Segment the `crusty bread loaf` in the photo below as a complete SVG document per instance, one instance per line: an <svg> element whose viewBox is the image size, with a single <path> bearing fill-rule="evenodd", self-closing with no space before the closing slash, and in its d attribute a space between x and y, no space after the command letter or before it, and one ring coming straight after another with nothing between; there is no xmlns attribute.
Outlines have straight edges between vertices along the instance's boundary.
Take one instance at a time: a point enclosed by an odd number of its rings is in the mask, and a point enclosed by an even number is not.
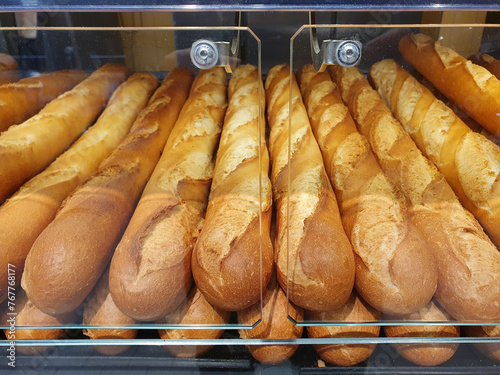
<svg viewBox="0 0 500 375"><path fill-rule="evenodd" d="M186 298L177 309L157 322L159 324L184 326L197 325L206 325L221 326L229 323L230 312L219 309L211 305L195 285L194 285ZM162 339L172 339L176 340L185 339L219 339L225 330L220 329L160 329L159 334ZM207 345L166 345L165 348L170 352L177 357L189 358L201 356L213 346Z"/></svg>
<svg viewBox="0 0 500 375"><path fill-rule="evenodd" d="M380 320L381 314L359 297L354 291L348 301L341 307L335 310L324 312L314 312L306 311L306 319L309 321L331 323L338 323L375 322ZM340 366L352 366L364 361L372 354L376 347L376 344L317 344L313 346L318 355L325 361ZM361 337L365 338L378 337L380 332L380 327L375 325L365 325L341 326L333 325L311 325L307 327L307 333L310 338L352 338Z"/></svg>
<svg viewBox="0 0 500 375"><path fill-rule="evenodd" d="M391 345L396 349L398 353L408 360L422 366L437 366L449 360L455 353L459 345L458 343L421 343L417 344L397 343ZM460 327L451 325L437 325L429 324L427 325L418 325L384 326L384 331L387 337L460 337ZM438 304L432 301L418 312L404 316L390 316L384 317L384 320L399 321L444 322L452 319L450 315Z"/></svg>
<svg viewBox="0 0 500 375"><path fill-rule="evenodd" d="M15 293L15 299L11 305L4 304L3 309L0 313L0 323L4 326L11 326L10 319L15 319L15 330L3 329L8 340L51 340L60 339L64 337L66 333L66 329L62 327L60 328L20 328L23 327L46 327L48 326L57 327L74 323L75 317L74 311L56 316L47 315L35 307L21 288L18 288ZM16 349L23 354L37 354L44 351L48 348L44 346L17 346ZM14 308L11 311L10 307ZM15 314L14 316L8 314Z"/></svg>
<svg viewBox="0 0 500 375"><path fill-rule="evenodd" d="M122 339L134 339L137 335L138 329L116 328L122 326L133 326L137 323L132 319L124 314L116 307L109 289L109 267L104 273L92 292L84 303L83 317L82 326L92 326L115 327L110 329L98 328L83 328L83 334L93 339L111 339L115 340ZM95 347L100 353L110 355L117 355L127 350L130 347L126 345L100 345L96 343Z"/></svg>
<svg viewBox="0 0 500 375"><path fill-rule="evenodd" d="M19 276L16 281L20 282L26 257L35 240L45 228L54 218L63 200L77 187L87 180L97 169L99 165L114 149L128 132L139 111L145 107L151 94L158 84L157 78L148 73L138 73L132 76L115 91L106 108L95 124L85 133L63 154L54 161L50 166L23 185L20 190L0 207L0 302L6 298L8 263L13 264Z"/></svg>
<svg viewBox="0 0 500 375"><path fill-rule="evenodd" d="M400 40L399 49L404 58L408 61L422 74L426 77L445 95L460 106L468 114L494 135L500 135L500 94L500 81L486 69L474 64L451 49L436 42L430 37L424 34L412 34L404 37Z"/></svg>
<svg viewBox="0 0 500 375"><path fill-rule="evenodd" d="M11 70L16 70L18 67L16 60L11 56L7 54L1 53L0 54L0 71Z"/></svg>
<svg viewBox="0 0 500 375"><path fill-rule="evenodd" d="M191 254L198 232L197 228L203 217L207 202L213 170L213 154L218 142L226 106L226 72L221 68L214 68L210 70L201 70L194 82L188 99L183 108L168 140L161 158L146 186L132 218L113 256L110 272L110 289L116 303L122 312L135 319L142 321L157 320L175 310L186 297L191 285Z"/></svg>
<svg viewBox="0 0 500 375"><path fill-rule="evenodd" d="M474 214L494 243L500 248L500 148L482 135L473 131L455 115L455 113L442 102L436 99L433 94L393 60L383 60L373 65L370 72L370 78L375 87L422 152L437 166L457 195L461 203Z"/></svg>
<svg viewBox="0 0 500 375"><path fill-rule="evenodd" d="M331 72L352 115L356 122L361 133L368 139L380 165L388 178L400 188L410 201L409 212L412 220L425 237L434 254L438 269L438 287L435 295L443 307L457 320L500 320L500 254L473 216L462 207L450 186L432 163L423 156L400 123L395 120L379 95L370 85L359 69L334 66Z"/></svg>
<svg viewBox="0 0 500 375"><path fill-rule="evenodd" d="M491 73L498 79L500 79L500 60L496 59L492 56L482 53L478 53L469 57L469 60L473 63L481 66L487 69Z"/></svg>
<svg viewBox="0 0 500 375"><path fill-rule="evenodd" d="M336 199L324 167L321 153L310 127L307 114L294 76L290 87L290 71L287 65L274 66L269 72L266 81L266 89L268 120L270 128L270 147L272 163L272 175L274 198L276 206L277 237L275 244L275 257L278 281L288 294L289 299L299 306L313 311L328 311L339 307L346 302L351 293L355 277L354 258L351 246L343 228ZM289 131L289 110L290 88L293 102L291 129ZM289 139L291 139L291 148L289 156Z"/></svg>
<svg viewBox="0 0 500 375"><path fill-rule="evenodd" d="M55 218L37 238L27 258L22 279L23 287L34 304L43 312L55 314L73 310L82 303L99 279L110 261L113 252L126 226L139 197L160 156L169 134L187 97L193 75L187 68L175 68L165 79L161 86L151 98L147 107L139 114L130 132L108 158L101 163L98 170L89 181L75 191L62 205Z"/></svg>
<svg viewBox="0 0 500 375"><path fill-rule="evenodd" d="M262 309L260 302L244 310L238 312L238 323L242 325L251 325L256 323L261 318L263 319L253 329L239 329L241 339L297 339L302 337L303 327L297 325L290 320L289 317L298 322L304 321L304 312L302 308L294 306L294 303L287 304L287 297L277 282L274 277L264 291ZM247 345L248 350L255 359L263 363L276 364L288 359L294 354L299 345L292 344L290 345Z"/></svg>
<svg viewBox="0 0 500 375"><path fill-rule="evenodd" d="M42 110L38 114L21 124L11 127L0 135L0 181L0 202L27 180L37 174L65 150L95 119L99 115L115 88L126 79L127 72L125 66L108 64L100 68L89 77L72 89L51 102ZM0 91L6 87L2 86Z"/></svg>
<svg viewBox="0 0 500 375"><path fill-rule="evenodd" d="M500 326L466 326L462 327L462 331L469 337L500 337ZM496 342L486 343L474 343L474 347L485 355L491 359L496 361L500 361L500 342Z"/></svg>
<svg viewBox="0 0 500 375"><path fill-rule="evenodd" d="M6 54L0 53L0 86L9 83L14 82L20 79L20 75L17 64L16 60L11 56ZM0 122L0 132L2 131L1 120Z"/></svg>
<svg viewBox="0 0 500 375"><path fill-rule="evenodd" d="M192 253L192 267L193 277L198 287L211 304L221 309L235 311L249 307L260 299L263 287L269 282L272 273L273 261L273 250L269 235L272 209L271 185L268 177L269 161L264 135L265 130L263 91L257 67L249 65L242 65L236 69L231 78L228 89L229 102L221 136L205 221Z"/></svg>
<svg viewBox="0 0 500 375"><path fill-rule="evenodd" d="M299 72L297 77L315 136L321 149L326 170L338 198L344 228L351 242L355 256L356 272L355 286L361 296L372 306L380 312L392 314L406 314L417 311L430 301L436 289L437 283L437 269L433 256L425 239L409 218L406 201L401 192L394 187L384 175L375 158L365 137L358 133L354 122L343 102L337 88L327 72L317 73L312 65L305 65Z"/></svg>

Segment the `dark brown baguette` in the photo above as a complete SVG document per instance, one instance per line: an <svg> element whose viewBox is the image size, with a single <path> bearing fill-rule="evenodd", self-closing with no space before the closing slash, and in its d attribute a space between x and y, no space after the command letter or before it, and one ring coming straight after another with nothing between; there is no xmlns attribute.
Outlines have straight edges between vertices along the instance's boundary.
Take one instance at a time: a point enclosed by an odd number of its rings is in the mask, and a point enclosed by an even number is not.
<svg viewBox="0 0 500 375"><path fill-rule="evenodd" d="M187 68L176 68L169 74L150 100L148 105L139 115L130 132L109 157L102 162L97 172L89 181L79 188L64 202L55 219L47 227L36 240L27 258L22 279L23 287L34 304L43 312L55 314L73 310L82 303L98 281L111 259L112 254L125 228L142 191L158 160L171 130L186 99L194 75Z"/></svg>
<svg viewBox="0 0 500 375"><path fill-rule="evenodd" d="M110 289L116 304L122 312L137 320L144 321L157 320L174 311L186 297L191 285L191 253L198 234L198 227L203 217L207 202L213 171L213 154L218 142L226 106L226 72L221 68L214 68L210 70L201 70L193 83L189 96L170 135L159 162L147 184L132 218L113 256L110 271Z"/></svg>
<svg viewBox="0 0 500 375"><path fill-rule="evenodd" d="M297 76L313 130L323 155L324 164L338 199L344 228L352 244L355 256L356 272L355 285L360 295L372 306L380 312L394 314L406 314L417 311L430 301L436 289L437 283L437 270L434 258L425 239L412 222L407 211L407 203L402 193L391 184L379 166L365 137L358 133L355 123L343 103L338 90L327 72L317 73L312 65L307 65L300 69Z"/></svg>
<svg viewBox="0 0 500 375"><path fill-rule="evenodd" d="M378 93L372 89L366 78L359 69L334 66L331 73L341 92L342 96L358 126L359 131L368 139L380 165L388 178L400 188L410 201L409 212L412 220L425 237L434 254L438 269L438 286L435 296L442 306L457 320L466 321L474 320L493 321L500 319L500 254L473 216L462 207L450 186L432 163L425 158L402 126L393 116Z"/></svg>
<svg viewBox="0 0 500 375"><path fill-rule="evenodd" d="M90 126L103 109L112 93L120 83L126 79L127 71L125 67L120 65L107 64L99 69L71 90L52 101L37 114L21 124L12 126L0 135L0 181L0 203L26 181L41 171L58 156ZM69 78L76 74L78 79L73 84L82 79L81 73L70 73ZM2 86L0 90L4 90L6 86ZM69 75L65 73L63 77Z"/></svg>
<svg viewBox="0 0 500 375"><path fill-rule="evenodd" d="M45 228L54 218L63 200L76 188L87 180L97 169L100 163L112 152L127 133L138 114L147 104L149 97L158 85L157 79L149 73L137 73L132 76L115 91L105 110L94 125L87 131L64 153L55 160L50 166L27 182L7 201L0 208L0 302L6 298L8 263L14 265L19 276L16 281L16 286L20 282L25 260L35 240Z"/></svg>
<svg viewBox="0 0 500 375"><path fill-rule="evenodd" d="M270 239L270 228L272 205L271 188L268 176L269 164L268 154L264 136L264 111L263 92L257 67L249 65L242 65L236 69L231 78L228 89L229 102L224 121L205 220L200 234L193 250L192 261L193 277L198 287L210 303L218 308L230 311L236 311L249 307L260 299L263 286L269 282L273 268L272 245ZM263 198L261 208L259 197Z"/></svg>
<svg viewBox="0 0 500 375"><path fill-rule="evenodd" d="M275 244L275 260L277 268L277 279L292 301L297 305L309 310L320 311L328 311L339 307L347 301L353 288L355 273L353 251L343 228L336 199L324 167L321 152L312 132L307 115L295 77L289 83L290 73L289 66L280 65L272 68L269 72L265 83L266 89L268 123L270 127L270 146L272 165L273 196L276 207L277 234ZM291 134L289 130L289 110L290 88L293 100ZM290 165L288 158L289 134L291 138ZM290 187L288 187L288 174L290 174Z"/></svg>

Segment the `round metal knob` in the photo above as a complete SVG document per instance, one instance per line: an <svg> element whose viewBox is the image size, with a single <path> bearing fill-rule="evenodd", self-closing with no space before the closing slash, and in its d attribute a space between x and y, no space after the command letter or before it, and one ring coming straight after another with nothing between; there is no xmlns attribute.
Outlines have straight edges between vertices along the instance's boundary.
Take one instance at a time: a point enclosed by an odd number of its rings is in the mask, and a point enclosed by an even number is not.
<svg viewBox="0 0 500 375"><path fill-rule="evenodd" d="M212 42L208 40L198 40L192 44L190 55L192 61L195 66L200 69L209 69L215 66L219 58L217 49L216 45Z"/></svg>
<svg viewBox="0 0 500 375"><path fill-rule="evenodd" d="M358 42L350 41L344 41L338 45L336 53L337 60L339 65L343 66L348 67L354 66L358 64L361 58L361 46Z"/></svg>

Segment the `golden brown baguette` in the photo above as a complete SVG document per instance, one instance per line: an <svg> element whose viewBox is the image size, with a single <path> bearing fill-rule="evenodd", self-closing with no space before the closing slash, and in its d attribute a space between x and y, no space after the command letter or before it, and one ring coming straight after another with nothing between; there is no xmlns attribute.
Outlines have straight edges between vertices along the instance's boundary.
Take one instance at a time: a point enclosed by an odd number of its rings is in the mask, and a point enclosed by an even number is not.
<svg viewBox="0 0 500 375"><path fill-rule="evenodd" d="M280 284L294 303L309 310L320 311L328 311L339 307L347 301L353 288L355 272L353 251L343 228L336 199L324 168L321 152L311 130L307 114L294 76L291 87L293 100L291 132L290 165L288 159L289 125L290 70L287 65L274 66L269 72L266 81L266 89L268 120L270 128L270 147L272 163L272 176L274 199L276 206L277 235L275 243L275 260L277 267L277 277ZM290 177L290 187L287 186ZM289 211L287 206L289 200Z"/></svg>
<svg viewBox="0 0 500 375"><path fill-rule="evenodd" d="M396 344L391 344L397 351L401 355L408 360L422 366L437 366L447 361L454 355L458 348L459 343L428 343L414 344L398 343ZM384 331L387 337L460 337L460 327L451 325L402 325L400 326L384 326ZM432 301L418 312L404 316L387 316L383 320L402 321L443 322L452 320L451 317L443 308L433 301Z"/></svg>
<svg viewBox="0 0 500 375"><path fill-rule="evenodd" d="M18 66L16 60L11 56L6 54L0 53L0 86L9 83L14 82L20 79L20 74L18 70ZM3 130L0 124L0 132Z"/></svg>
<svg viewBox="0 0 500 375"><path fill-rule="evenodd" d="M221 136L206 215L202 230L193 250L192 261L193 277L198 287L211 304L221 309L235 311L249 307L260 299L263 286L267 285L271 276L273 264L273 251L270 239L270 226L272 210L271 185L268 177L269 159L264 137L264 112L263 91L257 67L249 65L244 65L237 68L230 79L228 90L229 102ZM260 224L259 197L262 198L262 221Z"/></svg>
<svg viewBox="0 0 500 375"><path fill-rule="evenodd" d="M14 340L53 340L63 338L66 334L66 329L60 326L73 324L75 320L75 313L71 312L56 316L47 315L36 308L21 288L18 288L14 294L10 294L14 297L10 304L6 301L0 314L0 323L4 326L12 327L9 329L4 329L4 333L9 341ZM16 349L23 354L37 354L44 351L48 348L44 346L17 346ZM61 328L20 328L24 326L27 327L45 327L49 326ZM15 323L15 328L11 325Z"/></svg>
<svg viewBox="0 0 500 375"><path fill-rule="evenodd" d="M478 53L469 57L469 60L473 63L481 66L487 69L491 73L498 79L500 79L500 61L491 56L487 54L482 53Z"/></svg>
<svg viewBox="0 0 500 375"><path fill-rule="evenodd" d="M291 319L301 323L304 319L304 312L302 308L294 306L291 302L287 307L287 299L285 294L277 282L274 277L264 291L262 310L260 302L246 309L238 312L238 323L244 325L250 325L255 324L262 316L262 321L251 329L239 329L241 339L297 339L302 337L303 327L295 324L288 318L288 313ZM255 359L263 363L276 364L288 359L293 355L298 348L298 344L293 344L289 345L247 345L247 348Z"/></svg>
<svg viewBox="0 0 500 375"><path fill-rule="evenodd" d="M469 337L500 337L500 326L466 326L462 327L462 331ZM491 359L500 362L500 342L496 341L497 342L485 343L474 343L474 347L482 353Z"/></svg>
<svg viewBox="0 0 500 375"><path fill-rule="evenodd" d="M400 188L410 201L409 212L412 220L425 237L434 254L438 269L438 287L435 295L442 306L457 320L498 320L500 316L500 254L473 216L462 207L450 186L432 163L425 158L402 126L392 115L377 92L372 89L364 75L358 69L336 66L331 70L332 76L339 87L344 101L347 105L361 132L368 139L380 165L388 178Z"/></svg>
<svg viewBox="0 0 500 375"><path fill-rule="evenodd" d="M195 285L194 285L187 297L175 311L169 314L157 322L159 324L184 326L197 325L206 325L221 326L229 323L230 312L219 309L211 305ZM194 339L219 339L222 335L225 329L159 329L158 331L161 339L169 340ZM177 357L186 358L198 357L208 351L213 346L207 345L166 345L165 348L170 352Z"/></svg>
<svg viewBox="0 0 500 375"><path fill-rule="evenodd" d="M50 73L46 73L36 76L22 79L14 83L4 85L0 87L0 132L4 131L12 125L21 123L37 113L48 103L64 92L71 89L89 75L85 72L76 70L63 70Z"/></svg>
<svg viewBox="0 0 500 375"><path fill-rule="evenodd" d="M393 60L383 60L373 65L370 72L370 79L378 91L419 148L439 169L455 192L463 206L473 213L497 247L500 247L500 148L481 134L472 131L451 109L435 98L433 94Z"/></svg>
<svg viewBox="0 0 500 375"><path fill-rule="evenodd" d="M404 58L408 61L422 74L427 78L445 95L494 135L500 135L500 94L500 81L486 69L473 63L446 46L442 46L440 42L434 42L432 38L424 34L412 34L404 37L400 40L399 49Z"/></svg>
<svg viewBox="0 0 500 375"><path fill-rule="evenodd" d="M306 318L308 321L338 323L375 322L381 320L381 314L376 310L364 301L354 292L346 303L338 309L326 312L316 312L306 311ZM318 355L325 361L340 366L352 366L364 361L371 356L376 347L376 344L317 344L313 346ZM333 325L315 326L312 325L307 327L307 333L310 338L352 338L361 337L365 338L378 337L380 332L380 326L372 325L360 326L362 325L344 326Z"/></svg>
<svg viewBox="0 0 500 375"><path fill-rule="evenodd" d="M138 333L138 329L116 328L122 326L133 326L137 323L132 319L124 314L116 307L109 289L109 267L104 273L92 292L84 303L83 317L82 326L92 326L115 327L110 329L98 328L87 328L83 329L83 334L94 340L105 339L135 339ZM100 345L96 342L95 349L103 354L112 355L117 355L127 350L130 347L126 345Z"/></svg>
<svg viewBox="0 0 500 375"><path fill-rule="evenodd" d="M101 163L98 170L89 181L75 191L62 205L55 218L37 238L27 258L22 279L23 287L34 304L43 312L55 314L73 310L82 303L99 279L110 261L113 252L126 226L141 193L160 156L169 134L186 99L193 76L187 68L175 68L165 79L161 86L151 98L147 107L139 114L130 132L108 158Z"/></svg>
<svg viewBox="0 0 500 375"><path fill-rule="evenodd" d="M125 66L108 64L100 68L89 77L72 89L51 102L42 110L38 114L21 124L11 127L0 135L0 179L2 183L0 187L0 202L15 190L23 183L43 169L66 149L95 119L99 115L115 88L126 79L127 72Z"/></svg>
<svg viewBox="0 0 500 375"><path fill-rule="evenodd" d="M56 159L50 166L27 182L7 201L0 208L0 302L6 298L8 263L13 264L19 276L16 282L20 282L26 257L35 240L45 228L54 218L63 200L76 188L87 180L97 169L99 165L114 149L128 132L137 115L146 105L150 96L158 85L157 79L149 73L138 73L132 76L115 91L106 108L96 123L77 140L67 151Z"/></svg>
<svg viewBox="0 0 500 375"><path fill-rule="evenodd" d="M385 176L378 164L365 137L358 133L354 121L343 103L338 90L327 72L317 73L312 65L307 65L300 69L297 76L314 134L321 149L326 170L337 196L345 231L350 239L355 256L356 272L355 286L361 296L372 306L380 312L392 314L408 314L424 307L431 299L437 287L437 269L433 256L425 239L412 222L407 211L407 203L401 192L395 188Z"/></svg>
<svg viewBox="0 0 500 375"><path fill-rule="evenodd" d="M191 254L198 232L198 226L202 219L206 208L213 169L213 154L218 142L226 106L226 72L221 68L214 68L210 70L200 70L191 88L190 94L183 108L167 142L161 158L146 186L132 218L113 256L110 271L110 288L115 302L122 312L137 320L144 321L157 320L174 311L186 297L191 285Z"/></svg>

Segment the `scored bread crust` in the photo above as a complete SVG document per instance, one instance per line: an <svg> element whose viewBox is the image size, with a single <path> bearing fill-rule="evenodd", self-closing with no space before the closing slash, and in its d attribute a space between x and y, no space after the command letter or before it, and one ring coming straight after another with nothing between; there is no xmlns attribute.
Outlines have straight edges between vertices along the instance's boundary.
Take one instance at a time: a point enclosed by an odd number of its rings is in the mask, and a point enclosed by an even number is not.
<svg viewBox="0 0 500 375"><path fill-rule="evenodd" d="M224 121L205 220L192 254L192 267L193 277L198 287L211 304L223 310L236 311L249 307L261 298L261 286L267 285L271 276L273 264L270 230L272 203L270 182L268 177L269 159L264 137L264 108L263 93L257 67L249 65L244 65L237 68L231 78L228 89L229 103ZM262 223L259 222L259 197L262 197ZM261 126L259 130L259 116Z"/></svg>
<svg viewBox="0 0 500 375"><path fill-rule="evenodd" d="M76 190L72 194L62 205L55 218L38 237L28 255L21 283L30 298L39 309L47 313L55 314L73 310L82 303L102 275L125 228L142 191L159 158L170 132L187 97L193 75L187 68L175 68L165 79L161 86L151 98L147 107L142 110L128 134L108 158L104 160L90 180Z"/></svg>
<svg viewBox="0 0 500 375"><path fill-rule="evenodd" d="M270 146L272 162L272 175L274 199L276 207L277 234L275 244L275 260L277 268L277 279L292 301L297 305L310 310L325 311L339 307L347 301L353 288L355 272L352 248L343 228L336 199L323 165L322 155L311 130L306 112L295 77L292 82L292 115L290 165L288 162L290 77L289 67L285 65L274 66L269 72L266 81L266 89L268 120L270 128ZM290 191L288 187L288 176L290 180Z"/></svg>
<svg viewBox="0 0 500 375"><path fill-rule="evenodd" d="M408 61L423 75L427 78L446 96L457 104L463 110L494 135L500 135L500 93L500 81L486 69L473 63L439 42L435 42L432 38L424 34L411 34L402 38L399 43L399 49L404 58Z"/></svg>
<svg viewBox="0 0 500 375"><path fill-rule="evenodd" d="M473 216L462 207L453 191L437 168L425 158L402 126L393 116L378 93L373 89L359 69L334 66L331 71L332 77L339 87L343 99L356 122L361 133L368 139L380 165L388 178L400 188L410 201L409 212L412 220L425 237L433 252L438 269L438 286L435 296L442 306L455 318L462 321L475 320L498 320L500 316L500 254Z"/></svg>
<svg viewBox="0 0 500 375"><path fill-rule="evenodd" d="M465 208L472 212L495 244L500 248L500 148L481 134L474 132L448 107L442 102L436 99L433 94L393 60L383 60L373 65L370 72L370 79L383 98L388 104L395 116L405 128L419 148L438 168L445 177Z"/></svg>
<svg viewBox="0 0 500 375"><path fill-rule="evenodd" d="M469 57L469 60L473 63L481 66L485 68L489 71L498 79L500 79L500 60L496 59L490 55L481 53L477 53Z"/></svg>
<svg viewBox="0 0 500 375"><path fill-rule="evenodd" d="M47 225L53 220L63 200L76 188L87 180L97 169L104 158L108 156L125 136L138 114L146 105L149 98L158 85L157 79L149 73L137 73L132 76L114 92L106 108L95 124L86 131L69 149L55 160L50 166L27 182L8 200L0 208L0 304L6 297L8 267L9 263L14 265L19 276L23 271L25 259L36 239ZM16 280L16 286L21 281L19 277Z"/></svg>
<svg viewBox="0 0 500 375"><path fill-rule="evenodd" d="M110 271L110 289L116 304L124 313L137 320L146 321L159 319L176 309L186 297L191 285L191 253L198 234L198 226L202 219L207 203L209 190L213 172L213 154L218 142L226 106L226 90L227 80L225 71L221 68L200 71L191 88L190 94L181 112L168 140L161 158L146 186L132 218L113 256Z"/></svg>
<svg viewBox="0 0 500 375"><path fill-rule="evenodd" d="M432 254L426 241L410 219L407 210L407 203L402 193L393 186L383 173L376 160L365 137L358 133L353 120L343 103L338 90L327 72L317 73L312 65L306 65L298 71L298 79L313 130L321 150L326 169L338 198L344 228L351 242L355 256L356 272L355 286L362 297L372 306L383 313L406 314L417 311L430 301L436 289L437 283L437 268Z"/></svg>
<svg viewBox="0 0 500 375"><path fill-rule="evenodd" d="M112 93L127 77L127 70L123 65L107 64L95 71L92 75L81 82L71 90L64 93L44 107L39 113L22 123L11 127L0 135L0 181L0 202L15 190L23 183L43 169L65 150L86 128L90 126L103 109Z"/></svg>

